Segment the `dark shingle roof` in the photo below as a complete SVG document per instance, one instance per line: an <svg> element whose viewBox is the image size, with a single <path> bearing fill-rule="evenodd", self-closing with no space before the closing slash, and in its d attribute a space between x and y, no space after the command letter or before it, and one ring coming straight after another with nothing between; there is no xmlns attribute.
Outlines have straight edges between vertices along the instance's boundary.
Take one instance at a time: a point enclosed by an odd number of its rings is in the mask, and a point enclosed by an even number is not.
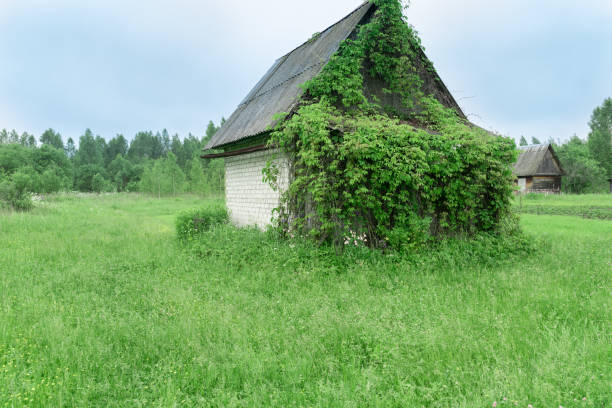
<svg viewBox="0 0 612 408"><path fill-rule="evenodd" d="M538 145L520 146L519 148L521 152L517 161L514 165L514 172L517 177L540 176L560 176L564 175L564 171L556 154L553 149L551 144L542 144Z"/></svg>
<svg viewBox="0 0 612 408"><path fill-rule="evenodd" d="M342 20L327 29L314 38L279 59L275 63L241 103L236 110L208 143L205 149L217 148L264 132L274 125L274 115L283 112L290 112L299 101L302 94L300 85L313 78L320 72L345 39L349 37L373 5L367 1Z"/></svg>

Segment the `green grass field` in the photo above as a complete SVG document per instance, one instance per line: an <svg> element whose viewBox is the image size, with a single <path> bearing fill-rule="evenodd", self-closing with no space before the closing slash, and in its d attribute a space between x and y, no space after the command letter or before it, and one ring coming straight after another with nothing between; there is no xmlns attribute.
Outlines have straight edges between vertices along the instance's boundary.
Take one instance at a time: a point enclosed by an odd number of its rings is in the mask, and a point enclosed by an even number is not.
<svg viewBox="0 0 612 408"><path fill-rule="evenodd" d="M561 194L559 195L530 194L523 196L517 196L517 199L522 198L523 205L541 205L564 206L593 206L612 207L612 194L591 194L575 195Z"/></svg>
<svg viewBox="0 0 612 408"><path fill-rule="evenodd" d="M522 226L538 245L531 255L481 242L453 243L420 257L381 254L357 248L336 259L329 251L297 242L284 242L258 231L218 227L192 246L184 247L176 242L173 222L178 211L200 207L202 200L194 197L156 199L137 195L77 196L63 195L38 204L30 214L0 214L0 407L123 406L169 406L476 407L507 406L532 407L612 407L612 221L545 215L522 215ZM610 198L592 196L588 205L607 206Z"/></svg>
<svg viewBox="0 0 612 408"><path fill-rule="evenodd" d="M530 194L526 196L517 196L515 200L515 209L519 212L525 214L569 215L592 219L612 220L612 194L565 195L552 195Z"/></svg>

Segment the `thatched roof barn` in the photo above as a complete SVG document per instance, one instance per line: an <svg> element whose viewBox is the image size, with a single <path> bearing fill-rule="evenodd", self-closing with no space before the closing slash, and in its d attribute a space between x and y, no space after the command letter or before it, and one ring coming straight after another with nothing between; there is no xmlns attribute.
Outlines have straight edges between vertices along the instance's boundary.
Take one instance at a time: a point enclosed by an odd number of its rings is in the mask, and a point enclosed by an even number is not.
<svg viewBox="0 0 612 408"><path fill-rule="evenodd" d="M269 132L275 124L275 116L280 113L291 113L298 108L303 92L300 85L316 77L339 49L342 42L351 36L355 36L360 26L371 21L377 7L368 0L340 21L315 36L292 51L278 59L238 106L235 111L205 147L205 151L213 149L219 152L202 156L206 158L225 157L226 179L226 202L233 223L242 226L255 224L262 227L270 223L272 211L279 203L280 192L272 190L262 179L262 170L275 152L266 148ZM423 91L439 100L444 106L454 109L461 118L466 119L458 104L430 64L425 64L429 60L419 48L414 63L423 82ZM367 97L381 101L381 105L392 106L399 110L403 109L401 98L384 91L385 86L380 80L364 75L364 93ZM280 165L280 190L288 186L288 163L282 157L273 159Z"/></svg>
<svg viewBox="0 0 612 408"><path fill-rule="evenodd" d="M522 146L519 148L521 152L517 161L514 165L514 172L517 178L517 182L521 192L526 193L532 192L539 193L560 193L562 184L562 176L565 174L561 164L551 144L541 144L537 145Z"/></svg>

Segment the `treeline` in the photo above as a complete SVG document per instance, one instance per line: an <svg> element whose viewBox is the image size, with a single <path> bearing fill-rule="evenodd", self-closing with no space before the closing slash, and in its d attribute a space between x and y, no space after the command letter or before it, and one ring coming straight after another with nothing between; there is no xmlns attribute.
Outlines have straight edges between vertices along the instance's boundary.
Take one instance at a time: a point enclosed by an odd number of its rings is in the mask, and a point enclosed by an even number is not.
<svg viewBox="0 0 612 408"><path fill-rule="evenodd" d="M602 105L594 110L589 123L590 132L586 141L575 135L567 142L562 143L551 141L566 174L563 178L563 191L567 193L599 193L608 191L609 185L608 180L612 178L612 98L607 98ZM520 141L520 145L528 145L527 141L523 136ZM532 137L532 144L541 144L538 139Z"/></svg>
<svg viewBox="0 0 612 408"><path fill-rule="evenodd" d="M224 185L224 164L222 159L204 161L200 157L202 149L219 128L211 120L202 139L191 134L181 140L177 134L170 136L166 129L161 132L138 132L130 143L121 133L109 141L87 129L79 139L78 148L72 137L64 142L61 135L52 129L47 130L38 138L26 132L20 135L14 131L0 130L0 202L18 209L26 209L31 206L30 193L42 194L63 191L98 192L145 192L160 196L189 192L203 195L221 193Z"/></svg>

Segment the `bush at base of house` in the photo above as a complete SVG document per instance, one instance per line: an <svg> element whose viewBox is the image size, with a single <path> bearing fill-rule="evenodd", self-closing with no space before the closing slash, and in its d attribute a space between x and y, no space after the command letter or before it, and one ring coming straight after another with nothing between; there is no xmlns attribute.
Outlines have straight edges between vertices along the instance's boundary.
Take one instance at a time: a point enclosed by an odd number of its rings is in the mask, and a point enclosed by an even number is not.
<svg viewBox="0 0 612 408"><path fill-rule="evenodd" d="M516 217L509 217L504 222L502 234L478 233L471 237L446 237L437 241L430 241L416 245L403 245L394 250L381 251L358 244L347 245L342 254L338 254L332 246L319 246L310 240L299 237L288 239L279 235L273 229L263 232L256 228L240 228L227 224L203 232L189 240L185 248L196 256L207 259L214 263L220 260L232 270L239 270L244 267L251 268L259 268L267 274L280 270L290 274L302 272L330 274L330 270L340 274L356 268L361 271L375 269L385 273L389 271L400 274L420 273L445 274L450 271L470 268L495 269L504 264L511 264L546 249L547 245L522 232L519 228Z"/></svg>
<svg viewBox="0 0 612 408"><path fill-rule="evenodd" d="M516 157L516 150L512 140L491 135L480 129L455 121L451 113L438 106L439 124L436 132L424 130L383 115L354 114L350 116L323 101L303 107L273 135L273 142L285 150L294 165L294 176L279 209L279 221L283 230L309 236L319 242L340 246L357 235L370 247L418 246L432 237L473 234L498 230L501 222L510 212L513 188L513 178L510 165ZM273 181L275 168L267 168L268 179Z"/></svg>
<svg viewBox="0 0 612 408"><path fill-rule="evenodd" d="M186 211L178 215L175 223L176 227L177 236L179 240L184 241L191 239L205 231L209 230L214 226L227 223L228 219L229 219L226 207L221 204L211 204L204 208L196 210Z"/></svg>

